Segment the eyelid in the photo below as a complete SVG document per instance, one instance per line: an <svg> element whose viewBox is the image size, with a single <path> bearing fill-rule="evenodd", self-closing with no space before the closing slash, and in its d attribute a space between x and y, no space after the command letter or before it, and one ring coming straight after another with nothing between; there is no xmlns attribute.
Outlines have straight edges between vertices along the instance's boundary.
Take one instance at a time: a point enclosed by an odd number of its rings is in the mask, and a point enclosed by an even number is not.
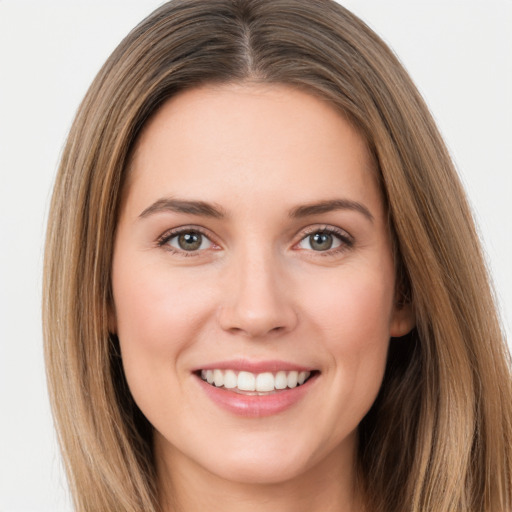
<svg viewBox="0 0 512 512"><path fill-rule="evenodd" d="M352 247L355 241L353 237L345 230L335 226L324 224L317 224L302 229L297 236L298 240L293 245L294 249L317 253L319 255L327 256L339 253ZM206 229L197 225L183 225L174 228L168 229L156 239L156 245L176 254L183 256L198 256L213 248L197 250L198 251L186 251L170 246L167 242L171 239L183 233L190 232L196 232L207 238L217 250L221 246L215 241L215 237ZM324 251L316 251L305 249L297 249L298 244L311 235L315 233L323 233L330 233L335 236L341 241L341 245L335 248Z"/></svg>
<svg viewBox="0 0 512 512"><path fill-rule="evenodd" d="M345 230L341 228L331 225L323 224L321 225L314 225L303 229L299 234L299 240L294 244L294 248L309 236L316 233L327 233L336 236L341 241L341 245L338 247L324 251L316 251L305 249L296 249L298 250L302 250L310 252L314 252L320 255L328 256L343 251L352 247L355 242L354 238Z"/></svg>
<svg viewBox="0 0 512 512"><path fill-rule="evenodd" d="M168 244L169 240L183 233L192 232L197 232L209 240L213 246L219 247L211 233L200 226L194 225L184 225L178 227L172 228L166 231L156 239L156 243L157 247L165 248L165 249L172 253L187 257L192 256L198 256L211 248L194 251L189 251L181 250Z"/></svg>

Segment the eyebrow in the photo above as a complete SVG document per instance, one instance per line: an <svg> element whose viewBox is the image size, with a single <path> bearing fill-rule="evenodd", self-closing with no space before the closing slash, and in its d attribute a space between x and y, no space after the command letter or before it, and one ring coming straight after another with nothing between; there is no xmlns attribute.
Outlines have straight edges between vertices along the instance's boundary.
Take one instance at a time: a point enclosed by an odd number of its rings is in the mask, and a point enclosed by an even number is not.
<svg viewBox="0 0 512 512"><path fill-rule="evenodd" d="M171 212L188 214L219 219L227 218L227 214L223 208L216 204L193 200L184 200L172 198L161 198L145 209L139 216L139 218L144 218L157 213ZM339 210L352 210L360 213L370 221L373 222L374 218L366 206L358 202L346 199L332 199L303 205L293 208L289 213L290 218L300 218L317 215Z"/></svg>
<svg viewBox="0 0 512 512"><path fill-rule="evenodd" d="M339 210L352 210L360 213L371 222L374 222L374 217L366 206L358 202L346 199L332 199L299 206L290 211L290 217L295 218L299 218L317 215Z"/></svg>
<svg viewBox="0 0 512 512"><path fill-rule="evenodd" d="M158 200L143 211L139 216L139 218L145 218L153 214L167 212L171 212L182 213L206 217L221 219L227 217L226 213L220 206L202 201L188 200L183 200L171 198L163 198Z"/></svg>

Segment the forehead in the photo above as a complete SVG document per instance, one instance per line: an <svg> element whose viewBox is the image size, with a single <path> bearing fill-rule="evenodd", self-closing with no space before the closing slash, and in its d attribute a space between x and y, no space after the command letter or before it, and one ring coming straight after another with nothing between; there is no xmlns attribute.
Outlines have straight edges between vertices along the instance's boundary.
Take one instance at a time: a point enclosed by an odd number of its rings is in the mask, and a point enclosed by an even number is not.
<svg viewBox="0 0 512 512"><path fill-rule="evenodd" d="M137 142L131 163L129 189L137 188L139 195L154 195L159 188L161 195L187 191L200 191L205 200L216 200L215 193L229 189L232 193L245 194L248 188L254 193L294 195L297 202L315 200L314 194L325 194L327 188L348 186L348 181L354 193L368 193L369 188L376 191L375 166L363 137L330 103L313 95L286 85L250 84L230 84L216 86L210 85L185 91L167 101L146 125Z"/></svg>

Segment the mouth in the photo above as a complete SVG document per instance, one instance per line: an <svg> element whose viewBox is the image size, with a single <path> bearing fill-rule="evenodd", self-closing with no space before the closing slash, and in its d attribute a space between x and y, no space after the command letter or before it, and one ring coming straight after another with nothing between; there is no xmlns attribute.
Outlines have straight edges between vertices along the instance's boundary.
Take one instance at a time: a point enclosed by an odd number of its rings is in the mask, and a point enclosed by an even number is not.
<svg viewBox="0 0 512 512"><path fill-rule="evenodd" d="M204 382L213 387L222 389L238 394L250 396L263 396L275 394L302 386L319 373L317 370L309 371L300 371L294 370L288 371L282 370L275 372L269 372L255 373L247 371L239 371L232 369L202 369L194 373Z"/></svg>
<svg viewBox="0 0 512 512"><path fill-rule="evenodd" d="M318 387L319 378L322 373L318 369L280 360L268 360L262 361L239 359L226 361L218 361L202 367L197 367L192 372L204 395L223 410L240 417L251 418L261 418L283 413L303 402L308 396L312 397L316 396L313 390Z"/></svg>

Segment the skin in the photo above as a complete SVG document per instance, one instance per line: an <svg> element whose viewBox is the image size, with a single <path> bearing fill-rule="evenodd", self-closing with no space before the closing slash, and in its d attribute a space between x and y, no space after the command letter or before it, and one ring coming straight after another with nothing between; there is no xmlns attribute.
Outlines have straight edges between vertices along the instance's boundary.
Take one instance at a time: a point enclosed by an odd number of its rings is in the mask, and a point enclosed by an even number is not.
<svg viewBox="0 0 512 512"><path fill-rule="evenodd" d="M259 510L267 502L277 511L361 511L354 471L358 424L374 402L382 381L390 337L405 335L415 322L409 306L396 307L395 272L385 211L375 177L374 165L362 137L332 106L313 96L284 85L234 84L191 89L169 100L146 125L134 153L116 235L113 268L114 313L111 322L120 339L124 368L133 398L154 427L157 468L164 510ZM318 369L318 376L298 402L278 414L250 419L221 409L204 392L193 370L210 363L235 358L257 361L280 360ZM211 203L225 214L222 219L196 213L148 209L162 197ZM183 226L202 230L206 236L197 251L180 250L177 237L162 242L169 230ZM294 217L289 213L301 206L340 198L363 206L371 216L353 208L341 208ZM336 228L344 239L332 235L333 249L313 250L309 234Z"/></svg>

